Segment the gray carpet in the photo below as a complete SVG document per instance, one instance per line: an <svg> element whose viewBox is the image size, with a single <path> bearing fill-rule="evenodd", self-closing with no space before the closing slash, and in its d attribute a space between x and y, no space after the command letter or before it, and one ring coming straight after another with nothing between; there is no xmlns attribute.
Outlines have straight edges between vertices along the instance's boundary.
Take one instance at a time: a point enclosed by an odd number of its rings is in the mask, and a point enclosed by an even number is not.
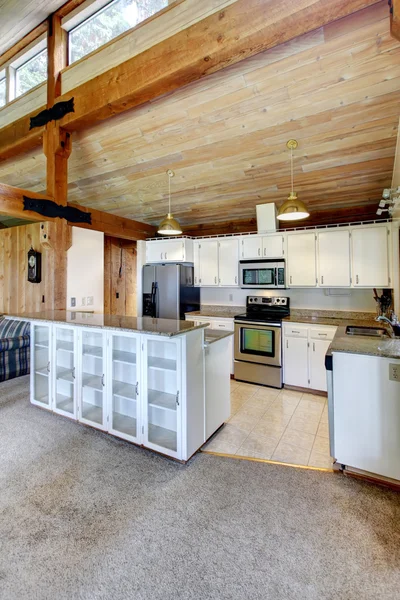
<svg viewBox="0 0 400 600"><path fill-rule="evenodd" d="M400 597L400 496L394 492L336 475L199 454L186 467L108 436L31 406L28 401L28 380L24 378L0 385L0 600L162 600L192 599L345 600L394 599Z"/></svg>

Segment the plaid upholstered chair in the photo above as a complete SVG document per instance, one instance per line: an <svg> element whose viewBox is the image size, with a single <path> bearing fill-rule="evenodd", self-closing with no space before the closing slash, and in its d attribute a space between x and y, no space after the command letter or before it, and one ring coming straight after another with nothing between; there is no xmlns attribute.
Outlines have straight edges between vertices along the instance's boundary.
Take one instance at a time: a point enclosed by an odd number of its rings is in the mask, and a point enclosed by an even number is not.
<svg viewBox="0 0 400 600"><path fill-rule="evenodd" d="M24 321L10 320L0 317L0 382L17 377L28 374L30 370L30 323Z"/></svg>

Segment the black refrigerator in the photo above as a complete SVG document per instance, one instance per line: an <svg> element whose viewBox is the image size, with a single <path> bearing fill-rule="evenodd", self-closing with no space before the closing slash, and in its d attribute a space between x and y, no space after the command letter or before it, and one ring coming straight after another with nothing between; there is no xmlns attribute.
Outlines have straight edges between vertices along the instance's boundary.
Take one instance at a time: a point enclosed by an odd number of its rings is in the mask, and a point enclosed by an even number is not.
<svg viewBox="0 0 400 600"><path fill-rule="evenodd" d="M144 265L143 270L143 316L150 316L154 318L160 318L180 320L185 320L185 313L198 310L200 309L200 288L194 286L194 267L181 264L157 264L155 265Z"/></svg>

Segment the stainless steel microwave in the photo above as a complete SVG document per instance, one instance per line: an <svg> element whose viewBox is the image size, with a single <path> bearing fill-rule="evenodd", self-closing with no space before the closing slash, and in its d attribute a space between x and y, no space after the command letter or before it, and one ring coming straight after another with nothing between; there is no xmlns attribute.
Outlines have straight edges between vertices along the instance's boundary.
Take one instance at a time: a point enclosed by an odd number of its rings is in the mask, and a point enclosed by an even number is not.
<svg viewBox="0 0 400 600"><path fill-rule="evenodd" d="M285 261L273 259L271 260L263 259L261 260L241 260L239 264L240 268L240 287L248 289L261 289L282 288L286 288L285 271Z"/></svg>

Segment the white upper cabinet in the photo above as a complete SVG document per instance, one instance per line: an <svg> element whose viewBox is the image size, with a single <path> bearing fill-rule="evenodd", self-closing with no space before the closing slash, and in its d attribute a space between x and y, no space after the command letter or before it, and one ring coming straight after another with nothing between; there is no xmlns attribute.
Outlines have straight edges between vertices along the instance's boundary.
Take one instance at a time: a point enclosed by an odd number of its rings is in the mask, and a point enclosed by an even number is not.
<svg viewBox="0 0 400 600"><path fill-rule="evenodd" d="M288 270L287 283L288 287L315 287L317 283L316 272L316 249L315 232L308 233L289 233L287 237L288 249Z"/></svg>
<svg viewBox="0 0 400 600"><path fill-rule="evenodd" d="M193 240L185 238L184 238L170 240L166 239L146 241L146 263L175 262L193 262Z"/></svg>
<svg viewBox="0 0 400 600"><path fill-rule="evenodd" d="M245 236L240 241L240 259L262 258L262 236Z"/></svg>
<svg viewBox="0 0 400 600"><path fill-rule="evenodd" d="M351 283L350 276L350 234L349 230L335 230L333 231L322 231L317 233L318 255L318 281L320 287L350 287Z"/></svg>
<svg viewBox="0 0 400 600"><path fill-rule="evenodd" d="M283 258L285 254L285 236L281 234L271 234L273 235L263 236L262 239L262 257L270 259L277 258Z"/></svg>
<svg viewBox="0 0 400 600"><path fill-rule="evenodd" d="M215 239L203 239L199 244L199 282L201 286L218 286L219 281L218 266L218 241Z"/></svg>
<svg viewBox="0 0 400 600"><path fill-rule="evenodd" d="M220 238L218 242L219 280L219 285L223 286L232 287L238 286L238 273L239 251L239 243L237 238Z"/></svg>
<svg viewBox="0 0 400 600"><path fill-rule="evenodd" d="M390 230L386 224L374 226L353 228L351 233L352 247L352 272L353 286L358 287L379 287L384 288L390 286L388 240Z"/></svg>

